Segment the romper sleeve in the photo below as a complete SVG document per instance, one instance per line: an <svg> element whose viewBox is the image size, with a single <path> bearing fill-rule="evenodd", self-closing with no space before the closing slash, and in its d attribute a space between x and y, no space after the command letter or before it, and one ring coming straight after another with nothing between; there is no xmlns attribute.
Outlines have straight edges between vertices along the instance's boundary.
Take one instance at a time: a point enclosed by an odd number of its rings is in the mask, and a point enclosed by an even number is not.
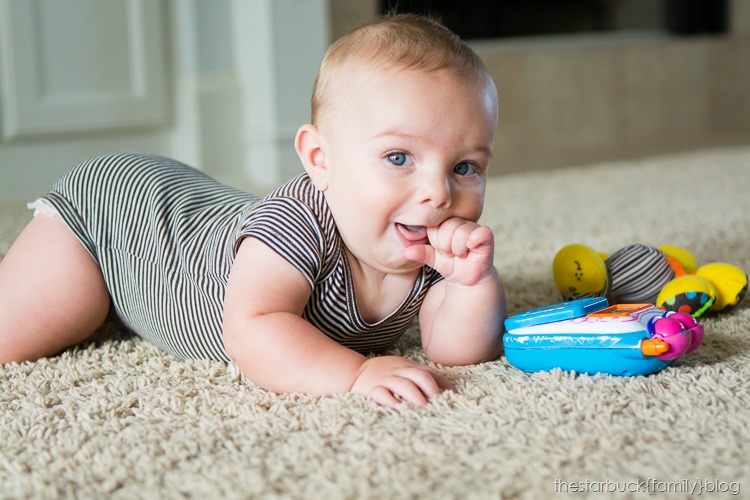
<svg viewBox="0 0 750 500"><path fill-rule="evenodd" d="M311 208L295 198L289 197L275 197L261 201L253 210L242 226L234 245L235 256L242 240L246 237L254 237L268 246L291 264L303 274L312 288L322 273L325 250L325 238L321 223Z"/></svg>
<svg viewBox="0 0 750 500"><path fill-rule="evenodd" d="M427 281L430 287L445 278L437 271L433 268L429 266L425 266L428 277Z"/></svg>

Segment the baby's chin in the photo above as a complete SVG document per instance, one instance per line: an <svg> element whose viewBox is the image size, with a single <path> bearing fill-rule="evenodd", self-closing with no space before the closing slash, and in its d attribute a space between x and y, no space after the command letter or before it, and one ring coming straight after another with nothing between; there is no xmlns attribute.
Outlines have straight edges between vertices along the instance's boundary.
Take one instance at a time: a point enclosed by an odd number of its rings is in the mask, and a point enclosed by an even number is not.
<svg viewBox="0 0 750 500"><path fill-rule="evenodd" d="M417 245L413 245L403 249L400 255L394 255L392 259L386 265L390 273L395 274L404 274L406 275L418 272L425 264L420 260L421 254L424 254L423 246Z"/></svg>

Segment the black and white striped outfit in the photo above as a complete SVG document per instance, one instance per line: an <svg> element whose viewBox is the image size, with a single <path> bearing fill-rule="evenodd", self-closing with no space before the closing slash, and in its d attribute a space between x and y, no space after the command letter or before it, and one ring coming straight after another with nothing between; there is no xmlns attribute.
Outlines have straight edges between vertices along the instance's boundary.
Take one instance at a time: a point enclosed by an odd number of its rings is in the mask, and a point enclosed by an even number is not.
<svg viewBox="0 0 750 500"><path fill-rule="evenodd" d="M391 315L372 325L363 320L357 308L351 274L344 247L324 198L304 173L262 199L226 186L190 167L165 157L115 153L86 160L60 179L46 196L29 206L53 213L65 221L100 267L112 299L113 310L132 331L182 359L201 358L230 361L222 342L222 311L228 277L240 242L247 236L258 238L295 266L311 284L312 296L302 316L338 343L363 353L386 351L401 336L416 315L429 287L442 278L435 270L425 266L404 301Z"/></svg>

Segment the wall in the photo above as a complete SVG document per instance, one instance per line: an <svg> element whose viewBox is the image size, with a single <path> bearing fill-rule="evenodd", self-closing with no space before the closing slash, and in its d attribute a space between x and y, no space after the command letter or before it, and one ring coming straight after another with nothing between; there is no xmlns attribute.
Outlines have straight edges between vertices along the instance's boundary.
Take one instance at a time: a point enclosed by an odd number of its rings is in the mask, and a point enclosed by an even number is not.
<svg viewBox="0 0 750 500"><path fill-rule="evenodd" d="M501 106L499 132L496 141L494 174L546 169L700 148L750 143L750 30L750 3L735 1L733 5L733 23L729 36L677 37L652 33L576 36L476 43L475 48L486 62L498 86Z"/></svg>
<svg viewBox="0 0 750 500"><path fill-rule="evenodd" d="M525 42L478 46L478 50L487 63L499 88L501 107L499 130L495 145L498 170L504 172L548 169L562 166L641 156L680 150L750 142L750 67L744 63L750 59L750 46L747 39L738 37L682 39L655 35L644 37L611 37L605 41L595 37L572 37L563 42Z"/></svg>
<svg viewBox="0 0 750 500"><path fill-rule="evenodd" d="M337 39L345 34L354 27L358 25L375 19L379 14L379 0L329 0L330 12L330 39L333 40Z"/></svg>
<svg viewBox="0 0 750 500"><path fill-rule="evenodd" d="M46 191L55 178L85 157L107 151L138 150L152 152L163 150L169 139L167 126L171 122L173 109L168 88L169 73L164 70L169 64L162 27L167 15L164 2L145 0L118 3L54 2L3 0L0 4L0 168L0 198L26 199Z"/></svg>
<svg viewBox="0 0 750 500"><path fill-rule="evenodd" d="M0 199L27 200L47 191L54 179L88 156L115 151L135 151L173 156L235 186L260 191L267 190L302 170L292 145L297 126L309 119L309 102L313 79L330 37L328 0L114 0L106 2L67 0L63 3L38 0L0 0Z"/></svg>
<svg viewBox="0 0 750 500"><path fill-rule="evenodd" d="M500 94L500 117L492 174L548 169L699 148L750 143L750 53L750 2L735 0L731 3L732 23L730 35L717 37L677 37L651 32L536 37L470 42L490 69ZM332 28L335 35L344 34L352 25L376 16L378 1L355 2L332 0ZM634 3L636 9L654 9L655 2ZM620 19L619 24L627 26L629 19ZM629 11L622 15L640 15Z"/></svg>
<svg viewBox="0 0 750 500"><path fill-rule="evenodd" d="M113 121L84 129L73 127L17 135L7 133L15 102L5 83L0 94L0 199L27 199L45 191L56 177L86 156L111 151L144 151L174 156L238 187L262 192L301 170L291 145L297 125L308 119L311 84L328 41L377 14L377 0L132 0L95 5L117 9L124 5L156 10L158 25L136 24L134 30L142 38L151 32L148 56L158 63L149 67L163 87L149 94L158 104L148 111L160 110L149 119ZM501 92L501 113L493 174L551 168L693 148L749 142L750 132L750 2L733 1L733 26L730 36L685 38L650 35L543 38L472 43L490 68ZM27 4L54 6L37 0L0 0L4 19L0 26L0 78L8 82L9 50L16 43L7 13L9 5L28 10ZM85 11L93 3L82 0L66 0L67 13L47 21L80 24L97 13ZM93 76L110 74L122 61L113 57L89 68ZM122 105L119 110L126 118L132 110ZM73 82L70 75L60 74L63 82ZM80 36L81 30L69 29L70 36ZM93 56L106 47L100 42ZM31 80L31 88L45 83ZM115 37L116 29L103 32ZM76 113L66 115L75 123Z"/></svg>

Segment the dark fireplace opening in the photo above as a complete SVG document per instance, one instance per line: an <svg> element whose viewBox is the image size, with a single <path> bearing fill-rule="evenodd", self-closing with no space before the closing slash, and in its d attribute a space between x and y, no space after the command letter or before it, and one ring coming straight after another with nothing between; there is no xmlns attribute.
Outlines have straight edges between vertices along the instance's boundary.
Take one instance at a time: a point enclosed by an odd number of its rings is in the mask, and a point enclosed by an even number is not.
<svg viewBox="0 0 750 500"><path fill-rule="evenodd" d="M631 31L659 31L683 36L727 33L728 27L728 0L380 0L381 12L418 13L436 17L464 39L500 38L577 33Z"/></svg>

